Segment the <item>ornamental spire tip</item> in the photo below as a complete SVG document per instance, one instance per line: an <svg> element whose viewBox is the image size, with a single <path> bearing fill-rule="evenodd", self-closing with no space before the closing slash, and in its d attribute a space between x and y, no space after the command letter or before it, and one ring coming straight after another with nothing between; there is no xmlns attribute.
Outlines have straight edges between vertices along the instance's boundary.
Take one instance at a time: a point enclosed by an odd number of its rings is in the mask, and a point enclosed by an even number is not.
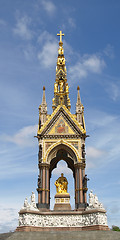
<svg viewBox="0 0 120 240"><path fill-rule="evenodd" d="M63 34L61 30L59 34L58 32L57 36L61 36L60 37L59 45L60 44L62 43L63 45L62 38L63 35L64 37L64 32Z"/></svg>

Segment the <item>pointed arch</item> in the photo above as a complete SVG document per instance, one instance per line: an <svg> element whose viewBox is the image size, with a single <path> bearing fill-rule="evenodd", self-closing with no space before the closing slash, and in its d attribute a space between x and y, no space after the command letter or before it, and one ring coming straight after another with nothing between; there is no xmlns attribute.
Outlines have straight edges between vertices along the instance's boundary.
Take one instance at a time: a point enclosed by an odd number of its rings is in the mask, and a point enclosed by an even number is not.
<svg viewBox="0 0 120 240"><path fill-rule="evenodd" d="M74 164L78 162L79 160L80 162L80 157L78 152L75 148L75 147L63 140L61 140L59 141L48 148L47 153L46 151L46 155L45 157L46 163L50 164L50 176L52 171L55 167L56 169L57 164L60 160L64 160L67 164L69 168L73 171L73 176L74 174Z"/></svg>
<svg viewBox="0 0 120 240"><path fill-rule="evenodd" d="M71 144L69 143L64 140L61 140L51 145L47 150L45 157L45 162L50 163L51 160L50 159L51 152L57 151L55 150L59 148L61 149L61 147L65 148L66 150L67 151L68 151L70 155L74 155L74 163L78 162L76 161L80 162L81 161L79 153L75 147Z"/></svg>

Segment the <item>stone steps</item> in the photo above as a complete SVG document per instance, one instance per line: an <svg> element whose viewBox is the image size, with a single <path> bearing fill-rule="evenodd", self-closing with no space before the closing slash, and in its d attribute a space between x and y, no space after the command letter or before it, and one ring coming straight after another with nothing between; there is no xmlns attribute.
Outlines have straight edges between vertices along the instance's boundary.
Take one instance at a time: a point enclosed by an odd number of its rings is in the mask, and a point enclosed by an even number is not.
<svg viewBox="0 0 120 240"><path fill-rule="evenodd" d="M69 240L120 240L120 232L115 232L110 230L110 231L75 231L67 231L59 232L55 231L45 232L16 232L10 236L3 239L10 240L64 240L62 239Z"/></svg>

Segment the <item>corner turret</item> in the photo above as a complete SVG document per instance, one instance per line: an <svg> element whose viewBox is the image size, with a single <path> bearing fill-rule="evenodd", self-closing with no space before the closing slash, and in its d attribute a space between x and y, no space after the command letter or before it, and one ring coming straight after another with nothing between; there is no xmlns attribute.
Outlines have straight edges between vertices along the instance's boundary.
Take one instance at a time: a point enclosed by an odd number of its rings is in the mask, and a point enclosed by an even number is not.
<svg viewBox="0 0 120 240"><path fill-rule="evenodd" d="M84 107L82 103L81 104L80 93L80 88L78 85L77 89L78 93L77 92L77 96L76 111L76 118L77 120L81 125L85 130L84 114Z"/></svg>

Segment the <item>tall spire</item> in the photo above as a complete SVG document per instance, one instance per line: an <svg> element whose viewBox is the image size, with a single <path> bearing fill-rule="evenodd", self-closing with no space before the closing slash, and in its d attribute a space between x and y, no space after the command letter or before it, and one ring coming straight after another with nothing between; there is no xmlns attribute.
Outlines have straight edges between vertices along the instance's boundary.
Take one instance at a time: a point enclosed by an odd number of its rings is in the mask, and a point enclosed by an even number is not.
<svg viewBox="0 0 120 240"><path fill-rule="evenodd" d="M60 33L56 35L60 36L59 46L58 50L58 54L56 70L56 80L54 84L54 91L53 106L52 106L54 111L55 107L56 108L59 104L64 105L70 110L71 106L69 96L69 87L67 81L67 72L65 64L64 50L63 47L62 36L64 36L64 35L61 30Z"/></svg>
<svg viewBox="0 0 120 240"><path fill-rule="evenodd" d="M46 105L46 101L45 92L45 86L43 86L43 93L42 104L40 105Z"/></svg>
<svg viewBox="0 0 120 240"><path fill-rule="evenodd" d="M39 128L40 130L41 126L44 126L42 125L46 122L47 114L47 106L45 94L45 85L43 88L43 93L42 102L40 106L39 107Z"/></svg>
<svg viewBox="0 0 120 240"><path fill-rule="evenodd" d="M80 106L81 105L80 92L79 93L80 87L78 85L77 90L78 91L77 98L77 103L76 104Z"/></svg>
<svg viewBox="0 0 120 240"><path fill-rule="evenodd" d="M77 92L77 96L76 111L76 117L78 122L83 126L84 124L84 119L82 118L84 118L83 114L84 110L83 104L82 106L80 96L80 90L79 92L80 88L78 85L77 89L78 93Z"/></svg>

